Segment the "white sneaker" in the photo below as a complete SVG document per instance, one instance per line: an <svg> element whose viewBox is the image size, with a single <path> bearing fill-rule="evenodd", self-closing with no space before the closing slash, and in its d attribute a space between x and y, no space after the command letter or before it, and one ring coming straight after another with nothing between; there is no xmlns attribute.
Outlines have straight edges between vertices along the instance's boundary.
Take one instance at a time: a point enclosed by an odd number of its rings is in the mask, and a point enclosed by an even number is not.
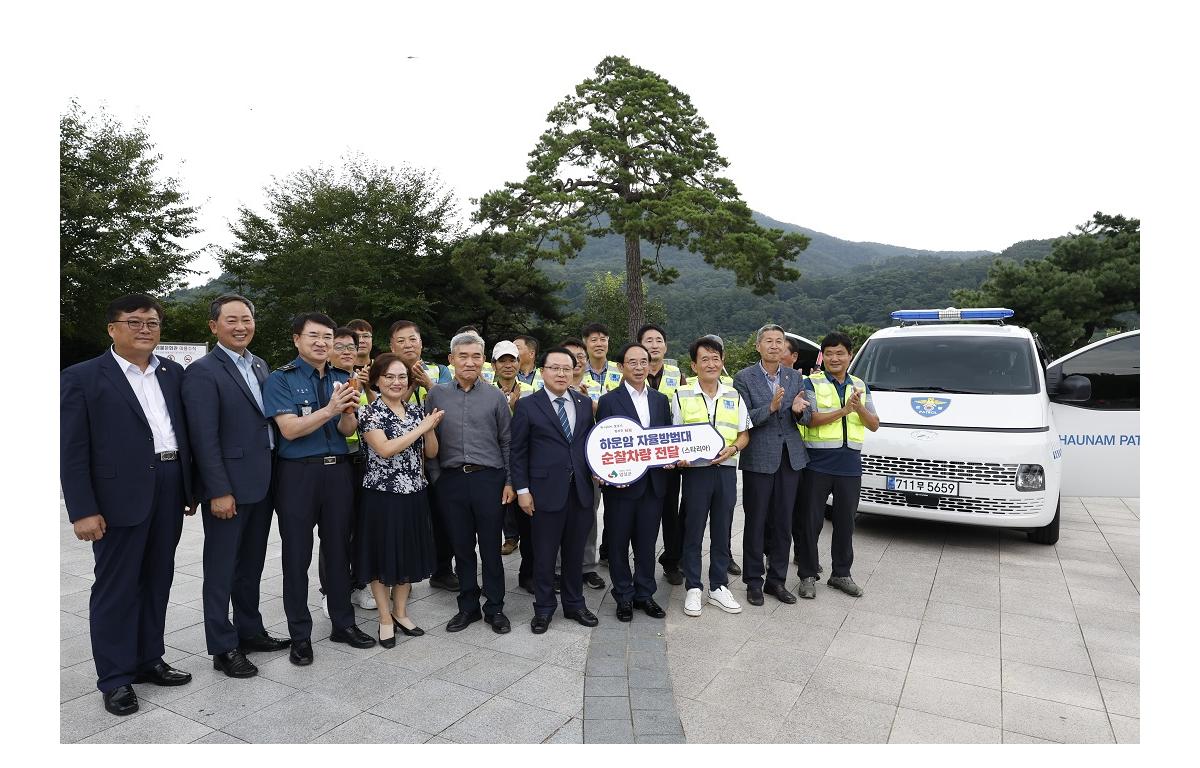
<svg viewBox="0 0 1200 768"><path fill-rule="evenodd" d="M328 619L330 618L330 614L328 609L327 600L327 596L322 595L321 605L321 609L324 616Z"/></svg>
<svg viewBox="0 0 1200 768"><path fill-rule="evenodd" d="M736 601L728 588L723 586L715 590L710 590L708 602L717 606L726 612L735 614L741 612L742 608Z"/></svg>
<svg viewBox="0 0 1200 768"><path fill-rule="evenodd" d="M700 616L702 609L702 590L698 588L687 589L683 610L686 615L691 616Z"/></svg>
<svg viewBox="0 0 1200 768"><path fill-rule="evenodd" d="M352 593L352 597L359 607L366 610L372 610L376 609L377 605L376 601L372 593L369 589L364 588L356 590Z"/></svg>

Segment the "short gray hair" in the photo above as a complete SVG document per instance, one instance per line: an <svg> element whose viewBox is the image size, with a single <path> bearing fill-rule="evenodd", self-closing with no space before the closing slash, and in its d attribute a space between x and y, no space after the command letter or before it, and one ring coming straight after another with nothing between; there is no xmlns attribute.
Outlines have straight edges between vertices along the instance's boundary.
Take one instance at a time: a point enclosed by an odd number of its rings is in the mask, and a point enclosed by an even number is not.
<svg viewBox="0 0 1200 768"><path fill-rule="evenodd" d="M756 332L755 343L759 343L766 332L777 331L786 336L786 332L779 324L769 323L764 325Z"/></svg>
<svg viewBox="0 0 1200 768"><path fill-rule="evenodd" d="M450 350L452 355L459 346L478 344L486 355L486 346L484 341L476 332L468 331L456 335L451 339Z"/></svg>

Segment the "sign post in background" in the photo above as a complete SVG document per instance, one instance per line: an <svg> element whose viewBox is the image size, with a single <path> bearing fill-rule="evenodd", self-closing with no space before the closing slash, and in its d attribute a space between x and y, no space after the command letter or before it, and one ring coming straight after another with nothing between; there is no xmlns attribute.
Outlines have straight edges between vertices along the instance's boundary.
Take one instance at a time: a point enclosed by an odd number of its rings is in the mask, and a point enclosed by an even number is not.
<svg viewBox="0 0 1200 768"><path fill-rule="evenodd" d="M177 362L185 368L194 361L207 354L208 348L207 343L196 344L192 343L159 343L153 352L158 356Z"/></svg>

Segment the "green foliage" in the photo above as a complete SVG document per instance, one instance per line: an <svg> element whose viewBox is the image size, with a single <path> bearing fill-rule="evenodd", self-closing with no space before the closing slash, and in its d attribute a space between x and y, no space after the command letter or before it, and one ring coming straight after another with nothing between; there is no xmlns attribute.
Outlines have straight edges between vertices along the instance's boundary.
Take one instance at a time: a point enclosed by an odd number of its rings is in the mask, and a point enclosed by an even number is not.
<svg viewBox="0 0 1200 768"><path fill-rule="evenodd" d="M1140 274L1140 220L1096 213L1090 221L1076 228L1077 232L1056 241L1047 259L1018 263L997 259L979 289L955 291L954 298L959 306L1004 306L1014 310L1014 321L1034 330L1055 357L1087 344L1099 330L1112 327L1124 328L1123 317L1139 308Z"/></svg>
<svg viewBox="0 0 1200 768"><path fill-rule="evenodd" d="M628 306L623 275L615 275L611 272L597 273L585 284L582 311L572 316L570 335L577 336L581 327L590 322L601 322L607 325L611 332L609 346L612 353L632 339L628 331ZM651 299L646 306L646 322L666 325L666 311L661 301Z"/></svg>
<svg viewBox="0 0 1200 768"><path fill-rule="evenodd" d="M299 171L268 186L265 213L242 207L233 229L238 242L220 257L231 287L255 301L258 312L255 351L277 365L295 355L290 332L291 318L303 311L322 311L341 323L360 316L369 320L377 330L377 348L386 349L386 330L395 319L409 319L421 325L428 359L442 358L448 338L461 324L476 323L487 339L535 328L541 318L558 319L557 286L534 268L529 257L495 253L488 243L478 238L464 238L453 223L453 198L434 174L419 169L382 167L362 157L351 157L341 169L318 168Z"/></svg>
<svg viewBox="0 0 1200 768"><path fill-rule="evenodd" d="M128 129L104 111L91 116L74 100L68 113L60 116L60 361L63 367L103 352L110 342L105 331L105 307L120 295L139 292L161 297L191 271L186 266L196 254L185 251L178 241L198 232L195 222L197 209L188 205L178 180L160 175L161 154L155 152L144 122ZM168 316L163 339L175 339L173 318Z"/></svg>
<svg viewBox="0 0 1200 768"><path fill-rule="evenodd" d="M758 226L732 181L719 175L729 164L719 155L715 138L686 95L657 74L634 65L622 57L610 56L601 61L594 73L548 113L549 126L530 155L527 178L483 195L474 218L486 231L511 241L509 247L562 264L579 253L589 239L617 234L623 241L628 306L627 330L630 336L645 319L642 276L665 286L680 276L680 270L661 260L664 247L699 255L710 265L735 272L737 286L749 288L756 296L771 293L779 282L794 281L800 274L788 265L809 244L806 235ZM652 246L654 258L642 257L642 240Z"/></svg>
<svg viewBox="0 0 1200 768"><path fill-rule="evenodd" d="M878 327L863 323L854 323L837 326L836 330L849 336L853 344L853 351L857 351L874 332L878 330ZM813 340L819 343L821 339L817 338Z"/></svg>
<svg viewBox="0 0 1200 768"><path fill-rule="evenodd" d="M731 376L746 367L755 364L759 359L755 341L755 334L751 333L744 341L740 342L730 338L723 338L725 349L725 369Z"/></svg>

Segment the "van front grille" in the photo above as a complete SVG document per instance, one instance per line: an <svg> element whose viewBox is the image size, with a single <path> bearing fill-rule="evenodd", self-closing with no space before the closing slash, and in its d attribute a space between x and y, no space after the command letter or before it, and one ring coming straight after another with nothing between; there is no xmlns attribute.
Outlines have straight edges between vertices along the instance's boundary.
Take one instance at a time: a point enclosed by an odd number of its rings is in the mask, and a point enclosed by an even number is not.
<svg viewBox="0 0 1200 768"><path fill-rule="evenodd" d="M916 509L925 509L974 515L1034 515L1041 511L1043 506L1043 498L1015 499L1003 499L963 496L942 496L908 493L863 487L860 493L860 501Z"/></svg>
<svg viewBox="0 0 1200 768"><path fill-rule="evenodd" d="M1009 486L1015 485L1018 464L1008 464L899 457L862 454L862 474L903 477Z"/></svg>

